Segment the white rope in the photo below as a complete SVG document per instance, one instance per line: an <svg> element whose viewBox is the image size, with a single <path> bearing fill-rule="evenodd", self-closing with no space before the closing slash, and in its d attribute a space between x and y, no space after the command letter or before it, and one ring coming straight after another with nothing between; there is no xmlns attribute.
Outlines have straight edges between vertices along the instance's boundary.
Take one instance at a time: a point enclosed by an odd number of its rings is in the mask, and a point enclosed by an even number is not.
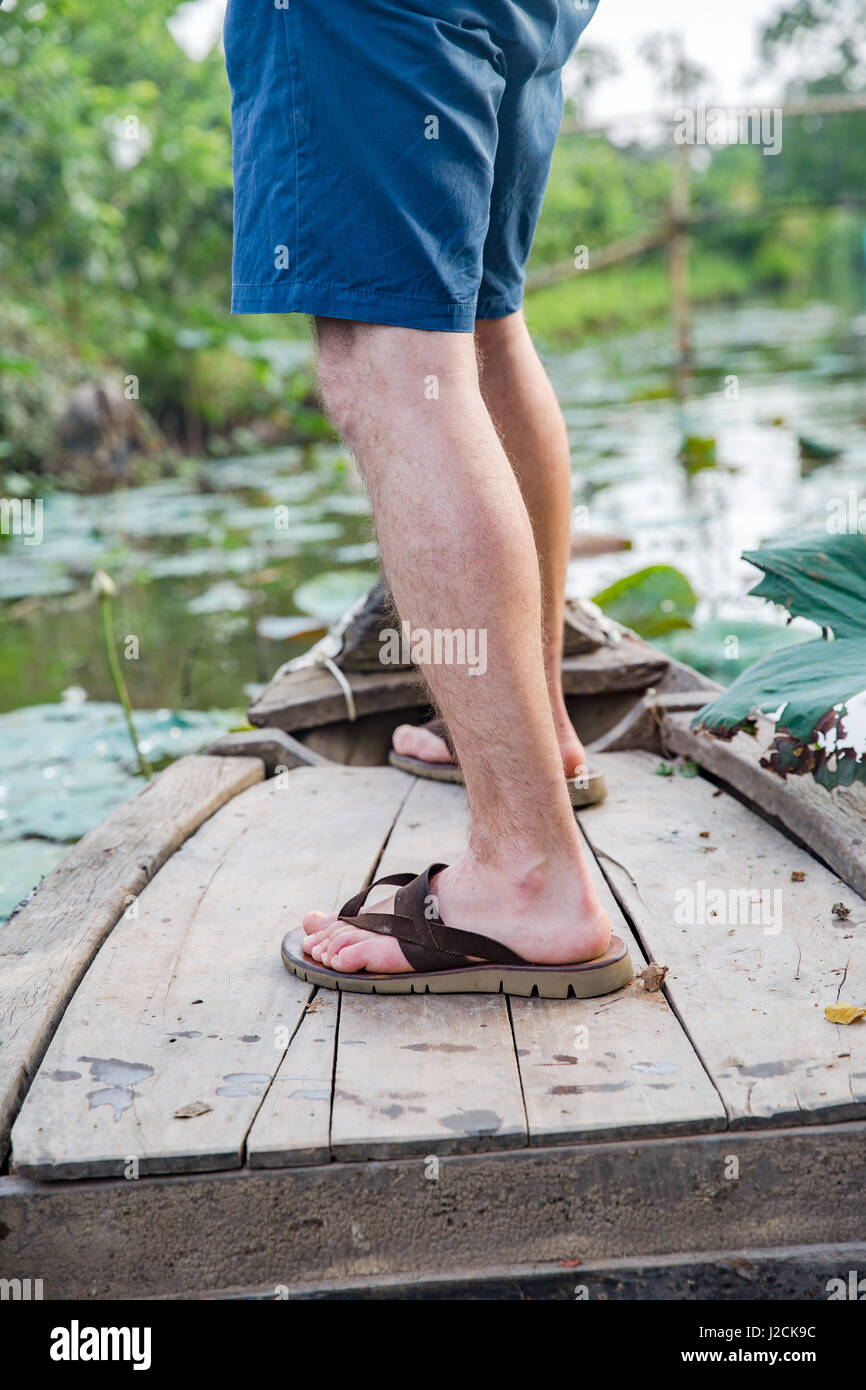
<svg viewBox="0 0 866 1390"><path fill-rule="evenodd" d="M342 670L328 657L320 655L319 660L320 664L330 671L341 687L346 703L349 721L354 722L357 718L357 714L352 687Z"/></svg>

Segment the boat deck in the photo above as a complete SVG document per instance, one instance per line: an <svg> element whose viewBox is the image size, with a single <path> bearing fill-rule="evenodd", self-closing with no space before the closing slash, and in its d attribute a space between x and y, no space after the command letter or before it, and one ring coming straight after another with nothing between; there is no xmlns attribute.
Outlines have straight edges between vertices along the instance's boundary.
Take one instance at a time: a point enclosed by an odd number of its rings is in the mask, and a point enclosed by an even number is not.
<svg viewBox="0 0 866 1390"><path fill-rule="evenodd" d="M168 1294L269 1286L318 1287L338 1277L417 1278L482 1268L860 1239L866 1107L866 1024L829 1024L823 1008L840 1000L866 1003L866 903L811 853L712 780L681 764L662 776L657 754L635 750L601 755L609 799L578 816L597 881L639 973L650 959L669 968L661 989L648 990L640 978L615 995L588 1001L488 996L376 996L316 991L283 969L280 937L310 906L335 907L371 877L456 857L465 841L467 812L463 788L410 778L389 768L302 767L263 782L248 774L135 894L82 975L30 1084L12 1131L11 1176L0 1180L0 1208L16 1251L32 1250L67 1288ZM226 758L237 779L253 760ZM502 1190L509 1189L510 1222L500 1212Z"/></svg>

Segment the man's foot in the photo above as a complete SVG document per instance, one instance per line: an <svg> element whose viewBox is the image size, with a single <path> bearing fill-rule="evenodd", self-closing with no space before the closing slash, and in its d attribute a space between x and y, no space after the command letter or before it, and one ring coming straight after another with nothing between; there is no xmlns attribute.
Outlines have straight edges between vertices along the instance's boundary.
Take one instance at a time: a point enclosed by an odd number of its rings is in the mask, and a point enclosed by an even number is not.
<svg viewBox="0 0 866 1390"><path fill-rule="evenodd" d="M454 760L446 742L425 725L402 724L395 729L392 738L392 748L400 755L431 763L448 765ZM566 777L573 778L586 766L586 755L585 750L570 721L565 717L557 722L557 735Z"/></svg>
<svg viewBox="0 0 866 1390"><path fill-rule="evenodd" d="M607 949L611 933L610 923L591 887L583 888L578 865L573 860L506 869L479 864L468 852L461 860L441 871L431 883L437 915L451 927L479 933L502 943L527 961L544 965L579 963L596 958ZM397 940L340 921L337 915L311 911L304 919L304 951L319 963L344 972L400 973L411 969ZM393 894L361 911L393 912Z"/></svg>

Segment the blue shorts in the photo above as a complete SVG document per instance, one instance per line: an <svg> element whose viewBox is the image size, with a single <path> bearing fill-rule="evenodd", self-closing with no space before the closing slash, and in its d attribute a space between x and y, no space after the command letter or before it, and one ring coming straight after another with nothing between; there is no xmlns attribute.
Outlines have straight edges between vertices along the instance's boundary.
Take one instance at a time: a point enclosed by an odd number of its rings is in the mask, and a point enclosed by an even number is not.
<svg viewBox="0 0 866 1390"><path fill-rule="evenodd" d="M500 318L520 308L525 270L562 114L561 71L599 0L325 0L229 0L224 38L232 105L235 208L232 310L237 313L294 312L431 330L471 332L477 318Z"/></svg>

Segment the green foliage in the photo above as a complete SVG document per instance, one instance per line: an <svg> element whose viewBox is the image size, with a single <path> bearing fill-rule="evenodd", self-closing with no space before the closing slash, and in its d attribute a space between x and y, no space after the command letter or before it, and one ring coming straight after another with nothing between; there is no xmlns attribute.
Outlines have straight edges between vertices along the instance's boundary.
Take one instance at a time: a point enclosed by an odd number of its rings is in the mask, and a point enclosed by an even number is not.
<svg viewBox="0 0 866 1390"><path fill-rule="evenodd" d="M278 409L269 437L323 433L307 370L275 363L273 343L306 335L302 322L291 316L231 319L228 313L231 243L231 163L228 86L219 44L199 63L182 52L167 26L178 0L53 0L49 6L22 2L0 15L0 269L4 288L0 335L0 459L21 470L51 464L50 448L63 403L82 380L139 378L140 403L172 443L192 451ZM865 115L785 120L783 155L767 159L751 145L719 149L693 173L693 207L698 218L723 209L726 217L702 225L695 235L690 280L696 303L732 299L760 291L847 292L862 273L861 220L855 209L814 214L808 208L857 196L866 184ZM592 251L667 221L672 167L668 151L619 146L597 135L560 140L533 252L533 267L564 261L582 244ZM662 252L609 271L580 275L530 297L529 320L543 338L564 341L587 331L638 327L669 312L669 286ZM769 25L763 38L767 60L799 56L811 91L847 90L862 82L866 0L797 0ZM582 47L569 77L575 106L614 68L609 53ZM270 344L260 357L243 352L239 344L261 338ZM765 217L767 202L784 203L784 216Z"/></svg>
<svg viewBox="0 0 866 1390"><path fill-rule="evenodd" d="M0 436L17 467L49 459L57 419L72 387L83 379L106 378L122 391L127 375L139 378L140 404L173 440L199 448L208 431L267 414L283 401L292 422L291 395L302 398L310 392L309 372L269 370L261 361L241 360L227 343L241 333L229 316L232 194L228 87L219 45L201 62L192 61L174 41L166 21L177 8L176 0L59 0L0 14L0 262L4 282L3 359L0 365ZM37 361L39 372L26 377L20 366ZM305 331L297 320L290 332Z"/></svg>
<svg viewBox="0 0 866 1390"><path fill-rule="evenodd" d="M834 634L834 641L811 641L761 659L695 717L694 727L727 739L740 730L753 733L758 712L769 716L777 727L771 750L761 763L782 775L811 773L825 787L866 780L866 538L856 533L796 537L743 556L765 572L752 592L784 607L791 616L804 616Z"/></svg>

